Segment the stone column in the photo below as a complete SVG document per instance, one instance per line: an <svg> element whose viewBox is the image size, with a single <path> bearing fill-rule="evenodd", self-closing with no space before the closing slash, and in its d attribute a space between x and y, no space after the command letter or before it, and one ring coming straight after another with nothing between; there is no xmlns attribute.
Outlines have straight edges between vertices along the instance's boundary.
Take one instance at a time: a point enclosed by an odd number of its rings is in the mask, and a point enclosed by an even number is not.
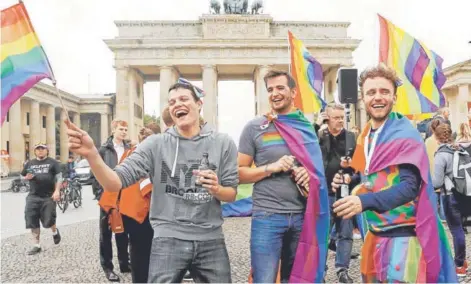
<svg viewBox="0 0 471 284"><path fill-rule="evenodd" d="M101 117L100 127L101 129L101 140L100 144L102 144L106 141L109 136L109 125L110 123L108 119L108 114L103 114L102 112Z"/></svg>
<svg viewBox="0 0 471 284"><path fill-rule="evenodd" d="M172 84L174 84L178 78L176 78L176 75L174 70L173 67L169 66L161 66L160 69L160 107L159 115L157 116L160 116L164 108L167 106L168 102L168 90ZM164 125L163 120L161 120L160 125L161 129L165 129Z"/></svg>
<svg viewBox="0 0 471 284"><path fill-rule="evenodd" d="M48 107L47 105L46 124L46 142L48 146L49 150L49 156L53 158L55 158L56 154L56 133L55 112L55 107L51 105L49 105Z"/></svg>
<svg viewBox="0 0 471 284"><path fill-rule="evenodd" d="M205 91L204 104L203 103L204 113L203 111L204 120L217 130L218 126L218 75L217 71L216 66L210 65L206 65L202 67L203 71L202 77L203 85L203 90Z"/></svg>
<svg viewBox="0 0 471 284"><path fill-rule="evenodd" d="M129 79L129 69L126 65L126 67L117 67L116 70L116 118L124 120L128 122L132 119L129 115L133 108L132 99L129 93L130 88Z"/></svg>
<svg viewBox="0 0 471 284"><path fill-rule="evenodd" d="M61 110L60 121L60 161L64 163L67 162L69 154L67 128L64 121L67 119L67 115L69 115L63 110ZM54 158L56 157L51 157Z"/></svg>
<svg viewBox="0 0 471 284"><path fill-rule="evenodd" d="M254 76L255 89L256 111L256 115L262 115L266 113L270 110L270 107L268 99L268 93L266 90L266 86L263 78L267 74L269 70L269 66L264 65L262 66L258 66L255 71Z"/></svg>
<svg viewBox="0 0 471 284"><path fill-rule="evenodd" d="M23 122L21 110L21 98L13 104L9 110L9 126L10 162L10 173L19 173L23 168L23 163L25 160L25 143L23 134L22 130L22 126Z"/></svg>
<svg viewBox="0 0 471 284"><path fill-rule="evenodd" d="M458 116L457 125L452 127L453 130L456 131L459 124L464 122L467 123L468 121L468 111L469 91L469 85L467 84L463 84L458 86Z"/></svg>
<svg viewBox="0 0 471 284"><path fill-rule="evenodd" d="M73 116L72 121L73 119L73 122L76 126L80 128L81 127L80 114L81 113L74 113Z"/></svg>
<svg viewBox="0 0 471 284"><path fill-rule="evenodd" d="M46 142L44 141L40 141L41 137L40 136L41 126L42 128L41 122L42 122L40 118L40 106L38 101L31 100L30 119L29 130L30 140L29 138L30 146L30 157L34 157L34 146L39 143L42 142Z"/></svg>

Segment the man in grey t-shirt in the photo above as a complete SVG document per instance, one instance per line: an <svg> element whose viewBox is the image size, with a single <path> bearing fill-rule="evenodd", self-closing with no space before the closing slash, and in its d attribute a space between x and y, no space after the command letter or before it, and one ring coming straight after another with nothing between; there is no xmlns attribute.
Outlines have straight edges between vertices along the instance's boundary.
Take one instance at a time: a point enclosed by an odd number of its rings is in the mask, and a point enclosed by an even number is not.
<svg viewBox="0 0 471 284"><path fill-rule="evenodd" d="M79 155L86 157L95 176L105 190L116 192L133 184L143 177L150 176L153 186L149 219L154 231L150 260L148 283L181 283L184 275L188 269L196 282L213 283L224 283L231 282L230 265L222 230L222 217L221 202L230 202L235 200L238 182L237 151L234 141L227 135L215 132L208 125L200 126L198 117L203 103L196 94L195 88L189 84L177 83L169 89L169 111L175 125L164 133L150 136L128 157L113 170L106 165L99 155L89 134L68 122L69 147L71 151ZM199 170L200 163L207 166L209 170ZM204 154L205 160L201 162Z"/></svg>
<svg viewBox="0 0 471 284"><path fill-rule="evenodd" d="M304 219L305 199L298 190L296 183L308 188L309 177L307 171L302 167L293 168L294 158L280 134L272 123L267 124L265 116L251 120L245 127L240 138L238 162L239 166L240 183L254 183L253 196L253 208L251 232L251 262L253 270L253 283L275 283L280 259L281 257L281 281L285 283L289 280ZM294 99L296 95L295 82L288 73L280 71L271 71L264 78L268 93L272 114L288 114L294 110ZM251 167L255 162L256 168Z"/></svg>

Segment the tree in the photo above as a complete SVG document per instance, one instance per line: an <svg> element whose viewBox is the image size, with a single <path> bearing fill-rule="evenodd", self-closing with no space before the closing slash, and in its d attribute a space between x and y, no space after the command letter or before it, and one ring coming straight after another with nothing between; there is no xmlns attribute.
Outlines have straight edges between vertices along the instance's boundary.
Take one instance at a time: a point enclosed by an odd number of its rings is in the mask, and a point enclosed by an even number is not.
<svg viewBox="0 0 471 284"><path fill-rule="evenodd" d="M152 122L156 122L154 123L160 124L160 117L156 117L155 115L144 114L144 125L146 125Z"/></svg>

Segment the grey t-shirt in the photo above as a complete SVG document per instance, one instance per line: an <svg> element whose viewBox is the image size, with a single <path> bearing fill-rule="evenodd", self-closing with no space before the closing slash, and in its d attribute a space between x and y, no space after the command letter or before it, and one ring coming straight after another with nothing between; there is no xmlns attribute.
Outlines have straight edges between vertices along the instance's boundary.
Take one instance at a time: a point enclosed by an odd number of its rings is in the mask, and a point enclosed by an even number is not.
<svg viewBox="0 0 471 284"><path fill-rule="evenodd" d="M278 213L299 213L303 211L305 207L305 203L289 173L276 173L254 184L253 193L253 210L260 210ZM258 117L249 122L243 130L240 139L239 148L239 152L254 157L254 162L257 167L278 161L283 155L292 155L285 142L278 132L276 128L271 122L267 128L261 126L266 122L266 117Z"/></svg>
<svg viewBox="0 0 471 284"><path fill-rule="evenodd" d="M154 231L154 237L169 237L184 240L192 240L202 241L224 238L222 228L223 220L222 215L221 202L195 184L196 178L193 174L193 170L198 169L203 153L208 153L210 167L217 174L219 182L222 186L231 187L236 190L238 183L237 150L234 142L228 135L214 132L206 125L198 135L190 139L181 137L173 127L163 134L153 135L144 140L131 155L115 168L124 188L136 183L140 178L150 176L153 184L150 213L150 221Z"/></svg>

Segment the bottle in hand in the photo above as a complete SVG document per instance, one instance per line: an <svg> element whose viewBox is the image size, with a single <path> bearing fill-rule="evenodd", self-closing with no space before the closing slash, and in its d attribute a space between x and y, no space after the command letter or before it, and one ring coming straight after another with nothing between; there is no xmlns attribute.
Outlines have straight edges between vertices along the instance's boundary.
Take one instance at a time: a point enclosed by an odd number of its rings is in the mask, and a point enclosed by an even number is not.
<svg viewBox="0 0 471 284"><path fill-rule="evenodd" d="M342 184L341 182L340 186L336 192L336 198L337 200L347 196L349 195L349 185L345 183L344 176L344 172L341 168L339 171L339 173L342 179Z"/></svg>
<svg viewBox="0 0 471 284"><path fill-rule="evenodd" d="M304 186L297 183L295 179L295 173L296 172L292 171L291 178L292 180L295 184L300 194L305 198L307 198L309 193L309 190L304 187ZM300 163L295 159L293 164L292 169L294 169L298 167L300 167Z"/></svg>
<svg viewBox="0 0 471 284"><path fill-rule="evenodd" d="M203 153L203 157L198 168L198 171L202 171L211 169L210 168L209 161L209 154L207 153ZM197 177L195 184L200 186L202 185L201 178L202 177Z"/></svg>

